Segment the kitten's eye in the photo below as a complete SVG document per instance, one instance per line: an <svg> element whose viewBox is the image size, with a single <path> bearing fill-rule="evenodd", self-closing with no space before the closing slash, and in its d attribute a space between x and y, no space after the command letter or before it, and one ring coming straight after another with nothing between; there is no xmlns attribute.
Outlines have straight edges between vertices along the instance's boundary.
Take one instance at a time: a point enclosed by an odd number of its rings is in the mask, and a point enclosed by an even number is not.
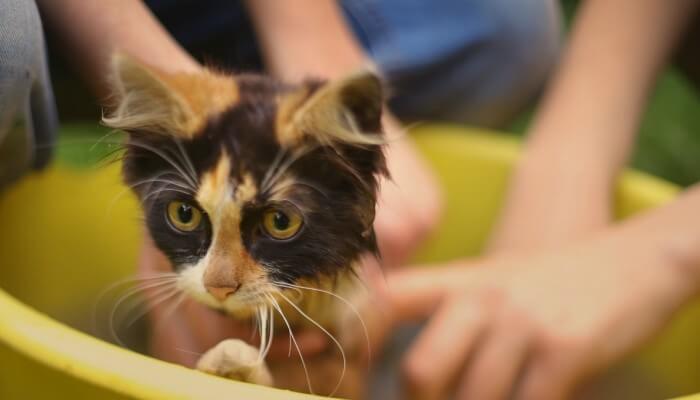
<svg viewBox="0 0 700 400"><path fill-rule="evenodd" d="M301 227L302 223L302 217L297 213L289 210L273 209L268 209L263 216L263 228L272 238L280 240L289 239L297 233Z"/></svg>
<svg viewBox="0 0 700 400"><path fill-rule="evenodd" d="M202 220L202 215L200 210L193 206L184 202L178 201L172 201L168 204L167 211L167 215L169 220L174 227L179 230L185 232L193 231L198 228Z"/></svg>

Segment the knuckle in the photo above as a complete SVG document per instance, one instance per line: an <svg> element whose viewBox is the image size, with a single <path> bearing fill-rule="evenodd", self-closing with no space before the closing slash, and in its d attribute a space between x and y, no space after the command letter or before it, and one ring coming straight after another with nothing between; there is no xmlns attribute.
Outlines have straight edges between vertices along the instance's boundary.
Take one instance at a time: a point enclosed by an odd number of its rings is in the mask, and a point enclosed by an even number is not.
<svg viewBox="0 0 700 400"><path fill-rule="evenodd" d="M416 233L424 237L430 234L438 225L440 221L442 213L442 207L439 201L429 203L416 213L417 216L416 221Z"/></svg>
<svg viewBox="0 0 700 400"><path fill-rule="evenodd" d="M400 372L403 382L410 388L417 391L418 390L427 387L433 379L431 371L428 365L415 357L409 357L402 362Z"/></svg>
<svg viewBox="0 0 700 400"><path fill-rule="evenodd" d="M410 224L403 222L399 223L395 223L379 231L380 238L388 245L393 247L402 246L406 243L410 241L413 235L411 231L412 227Z"/></svg>
<svg viewBox="0 0 700 400"><path fill-rule="evenodd" d="M544 400L549 399L553 400L556 399L552 397L553 391L546 383L542 383L531 389L518 398L521 400Z"/></svg>
<svg viewBox="0 0 700 400"><path fill-rule="evenodd" d="M578 334L556 331L548 331L543 336L544 349L553 354L571 353L578 352L587 348L591 338L584 334Z"/></svg>
<svg viewBox="0 0 700 400"><path fill-rule="evenodd" d="M475 300L480 307L492 310L499 310L504 309L507 305L509 296L506 290L500 286L490 285L480 288L475 294Z"/></svg>
<svg viewBox="0 0 700 400"><path fill-rule="evenodd" d="M386 229L382 232L386 237L387 242L394 243L416 243L422 241L432 233L436 228L440 220L441 211L441 207L436 206L422 207L419 209L406 209L399 213L406 218L392 221L392 223L385 225Z"/></svg>
<svg viewBox="0 0 700 400"><path fill-rule="evenodd" d="M532 316L532 312L521 306L508 302L507 299L501 299L502 305L501 318L504 323L511 326L517 326L521 328L527 328L528 330L535 329L535 322ZM505 305L502 304L507 301Z"/></svg>
<svg viewBox="0 0 700 400"><path fill-rule="evenodd" d="M553 364L544 362L538 359L533 365L528 378L519 389L515 398L519 400L559 400L569 397L565 395L566 383L567 378L566 374L556 368Z"/></svg>

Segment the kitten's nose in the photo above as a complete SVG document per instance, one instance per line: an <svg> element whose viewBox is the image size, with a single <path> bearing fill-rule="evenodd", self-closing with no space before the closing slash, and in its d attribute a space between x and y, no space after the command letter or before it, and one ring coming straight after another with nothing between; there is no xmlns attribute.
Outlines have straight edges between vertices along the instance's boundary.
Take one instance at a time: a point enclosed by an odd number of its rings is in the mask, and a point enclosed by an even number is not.
<svg viewBox="0 0 700 400"><path fill-rule="evenodd" d="M205 286L206 290L215 298L219 301L223 302L228 297L236 292L241 285L237 284L233 286L225 286L221 287L215 286Z"/></svg>

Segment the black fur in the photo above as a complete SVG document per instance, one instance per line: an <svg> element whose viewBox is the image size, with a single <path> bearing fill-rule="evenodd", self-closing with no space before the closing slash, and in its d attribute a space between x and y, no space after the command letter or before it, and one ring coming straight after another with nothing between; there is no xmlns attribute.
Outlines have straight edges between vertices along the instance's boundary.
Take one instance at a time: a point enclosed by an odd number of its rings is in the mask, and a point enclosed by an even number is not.
<svg viewBox="0 0 700 400"><path fill-rule="evenodd" d="M244 172L252 176L259 190L257 197L243 207L242 213L241 232L243 244L251 256L269 270L271 280L293 282L300 278L316 278L333 275L350 267L363 252L378 253L376 241L372 226L377 193L377 177L387 173L382 148L378 145L361 146L338 143L331 146L319 146L291 165L288 172L310 184L294 186L287 207L300 203L305 211L303 228L295 237L284 241L271 239L261 231L262 212L270 205L269 193L260 192L260 185L266 172L281 148L275 133L276 96L297 88L280 84L268 78L255 75L237 76L240 92L240 101L227 111L211 119L203 130L192 140L182 141L182 145L199 176L213 168L224 149L232 160L231 177L234 183L242 182ZM196 232L184 234L171 229L165 214L167 202L176 199L196 204L193 197L165 190L158 196L153 195L143 203L148 228L156 244L170 259L176 267L193 263L205 255L211 240L212 229L207 220ZM150 150L141 146L146 145L171 155L174 160L179 150L175 141L166 135L161 136L131 131L124 166L124 175L127 183L133 184L167 171L173 172L168 178L176 177L174 167ZM346 102L363 129L370 132L381 132L381 94L345 93L349 97ZM143 199L162 185L139 185L134 190ZM322 85L320 81L306 82L312 92Z"/></svg>

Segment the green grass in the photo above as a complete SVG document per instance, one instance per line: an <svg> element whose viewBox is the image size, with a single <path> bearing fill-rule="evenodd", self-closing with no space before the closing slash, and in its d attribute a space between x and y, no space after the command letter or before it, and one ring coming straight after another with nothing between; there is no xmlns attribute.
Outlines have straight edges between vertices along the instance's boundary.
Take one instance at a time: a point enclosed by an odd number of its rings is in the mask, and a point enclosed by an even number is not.
<svg viewBox="0 0 700 400"><path fill-rule="evenodd" d="M110 133L111 130L93 123L79 123L74 122L65 124L70 128L62 130L60 140L56 150L55 157L61 164L79 168L84 168L108 163L119 150L124 139L124 135L120 133Z"/></svg>
<svg viewBox="0 0 700 400"><path fill-rule="evenodd" d="M651 99L649 107L643 119L638 141L632 160L632 166L669 180L681 185L687 186L700 180L700 99L697 92L685 79L683 75L671 69L662 76Z"/></svg>

